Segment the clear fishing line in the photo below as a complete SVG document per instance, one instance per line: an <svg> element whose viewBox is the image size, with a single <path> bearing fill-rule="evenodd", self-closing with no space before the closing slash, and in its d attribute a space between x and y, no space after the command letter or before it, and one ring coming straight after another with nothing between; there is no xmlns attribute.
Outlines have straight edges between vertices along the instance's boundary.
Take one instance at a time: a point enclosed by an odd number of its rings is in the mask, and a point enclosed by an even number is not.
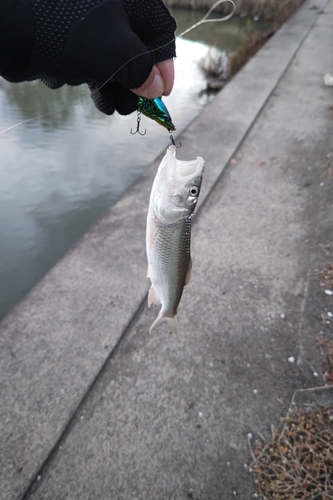
<svg viewBox="0 0 333 500"><path fill-rule="evenodd" d="M236 6L233 0L219 0L213 4L213 5L207 12L202 19L198 22L194 24L177 36L181 37L203 24L213 22L221 22L229 20L235 14L236 10ZM72 104L71 106L74 106L88 99L102 88L109 82L113 79L115 75L129 63L133 60L141 56L152 52L157 51L167 46L175 41L176 37L173 38L173 39L165 44L154 49L147 50L147 51L132 57L128 60L122 65L102 84L94 91L88 96ZM232 4L232 12L223 17L215 19L209 19L210 14L214 11L217 6L223 3L227 3L227 2ZM8 127L0 132L0 136L1 135L19 126L24 124L44 117L53 115L58 113L54 110L53 112L47 113L30 118L20 122Z"/></svg>

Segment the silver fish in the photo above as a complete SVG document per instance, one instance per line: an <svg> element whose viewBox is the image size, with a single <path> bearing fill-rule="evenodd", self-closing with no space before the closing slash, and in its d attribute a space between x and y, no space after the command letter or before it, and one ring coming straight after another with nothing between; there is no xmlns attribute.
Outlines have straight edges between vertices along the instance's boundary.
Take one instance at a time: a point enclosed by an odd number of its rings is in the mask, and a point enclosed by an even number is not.
<svg viewBox="0 0 333 500"><path fill-rule="evenodd" d="M200 157L190 161L181 161L176 158L176 146L170 146L167 150L166 154L159 166L151 191L147 220L146 241L146 248L148 263L147 277L152 281L148 297L148 305L161 303L162 307L156 319L150 327L150 332L165 322L169 330L174 333L178 333L177 310L185 286L190 280L192 267L190 251L191 224L200 191L205 161Z"/></svg>

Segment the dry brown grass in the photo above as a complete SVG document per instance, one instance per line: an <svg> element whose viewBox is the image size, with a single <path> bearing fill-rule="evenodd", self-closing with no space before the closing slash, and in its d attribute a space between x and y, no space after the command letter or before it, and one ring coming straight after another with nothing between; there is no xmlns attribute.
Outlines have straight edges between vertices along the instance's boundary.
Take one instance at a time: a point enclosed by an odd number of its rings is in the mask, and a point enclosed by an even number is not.
<svg viewBox="0 0 333 500"><path fill-rule="evenodd" d="M331 156L327 162L326 167L325 174L324 174L328 181L333 182L333 159Z"/></svg>
<svg viewBox="0 0 333 500"><path fill-rule="evenodd" d="M219 51L215 47L211 47L208 51L206 55L199 62L199 66L207 78L216 78L222 80L227 80L228 76L229 64L229 59L226 53Z"/></svg>
<svg viewBox="0 0 333 500"><path fill-rule="evenodd" d="M317 345L321 351L324 368L324 378L327 385L333 385L333 340L325 339L318 337L317 340ZM332 424L333 427L333 421Z"/></svg>
<svg viewBox="0 0 333 500"><path fill-rule="evenodd" d="M330 290L333 290L333 262L329 262L324 265L322 269L318 270L316 270L316 276L318 277L321 286L326 288Z"/></svg>
<svg viewBox="0 0 333 500"><path fill-rule="evenodd" d="M268 442L257 440L252 451L255 460L251 466L251 471L254 475L257 488L262 499L269 500L332 500L333 496L333 408L318 408L304 409L296 408L286 416L283 422L283 429L280 433L277 429L272 429L272 439Z"/></svg>

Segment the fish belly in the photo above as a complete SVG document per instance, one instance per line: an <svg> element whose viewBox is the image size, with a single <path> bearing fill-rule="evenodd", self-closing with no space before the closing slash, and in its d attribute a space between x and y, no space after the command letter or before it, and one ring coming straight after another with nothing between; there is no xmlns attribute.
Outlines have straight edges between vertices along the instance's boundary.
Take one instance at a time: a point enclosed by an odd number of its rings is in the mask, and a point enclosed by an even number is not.
<svg viewBox="0 0 333 500"><path fill-rule="evenodd" d="M178 331L177 316L177 310L183 291L184 286L188 281L188 275L191 265L190 249L191 223L190 219L185 219L173 224L162 224L158 222L154 224L154 231L153 242L151 246L147 245L147 252L149 268L149 276L152 282L148 300L148 304L160 302L162 306L158 316L152 325L150 331L154 330L161 324L166 323L169 329L175 333Z"/></svg>

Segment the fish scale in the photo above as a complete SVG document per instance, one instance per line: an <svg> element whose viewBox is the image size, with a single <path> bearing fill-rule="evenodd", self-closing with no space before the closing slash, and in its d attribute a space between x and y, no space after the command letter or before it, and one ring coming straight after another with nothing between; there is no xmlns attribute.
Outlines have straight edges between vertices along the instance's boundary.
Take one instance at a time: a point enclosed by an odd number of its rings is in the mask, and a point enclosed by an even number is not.
<svg viewBox="0 0 333 500"><path fill-rule="evenodd" d="M163 282L165 287L164 295L167 299L168 306L165 312L175 315L177 311L177 305L173 301L173 297L179 297L180 301L185 283L188 270L191 261L190 252L191 230L191 219L187 218L180 221L180 222L168 225L164 224L157 224L156 239L155 238L156 258L161 262L157 270L158 279Z"/></svg>

